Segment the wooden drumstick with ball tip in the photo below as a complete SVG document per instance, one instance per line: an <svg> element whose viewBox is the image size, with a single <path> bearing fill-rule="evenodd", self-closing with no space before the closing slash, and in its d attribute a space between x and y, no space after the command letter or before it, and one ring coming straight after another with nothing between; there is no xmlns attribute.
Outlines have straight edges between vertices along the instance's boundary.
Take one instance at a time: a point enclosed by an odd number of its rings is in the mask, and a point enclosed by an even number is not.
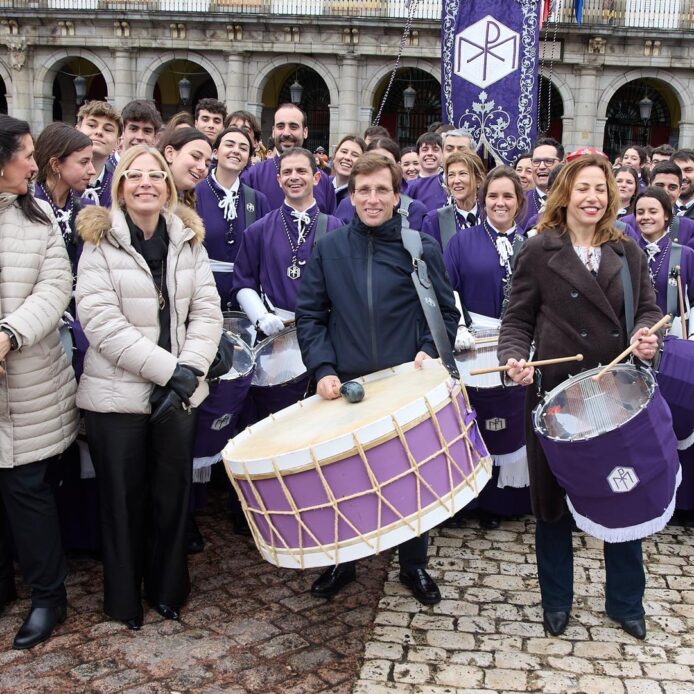
<svg viewBox="0 0 694 694"><path fill-rule="evenodd" d="M682 338L687 340L687 332L685 316L685 308L683 290L680 265L678 265L674 268L676 275L678 293L678 299L682 332Z"/></svg>
<svg viewBox="0 0 694 694"><path fill-rule="evenodd" d="M583 354L577 354L573 356L558 358L527 362L524 367L538 367L583 360ZM469 371L469 376L486 375L484 374L506 372L515 367L507 365L480 369L473 369Z"/></svg>

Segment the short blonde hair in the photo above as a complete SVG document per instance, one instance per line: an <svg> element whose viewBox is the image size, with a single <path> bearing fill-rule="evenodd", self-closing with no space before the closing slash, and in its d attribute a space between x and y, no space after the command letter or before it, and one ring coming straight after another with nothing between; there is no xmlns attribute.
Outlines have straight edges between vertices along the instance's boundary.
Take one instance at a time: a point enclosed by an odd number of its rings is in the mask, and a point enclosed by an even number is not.
<svg viewBox="0 0 694 694"><path fill-rule="evenodd" d="M447 183L448 171L451 166L455 164L463 164L466 168L471 178L475 184L475 196L483 184L486 174L485 166L481 159L476 153L469 151L455 151L444 161L444 183Z"/></svg>
<svg viewBox="0 0 694 694"><path fill-rule="evenodd" d="M165 182L168 192L166 202L164 206L167 210L169 214L173 214L178 203L178 195L170 168L162 154L155 148L148 145L137 145L127 150L121 154L120 159L113 176L112 189L112 204L117 204L120 206L119 196L125 172L129 170L134 160L138 157L144 154L148 154L155 158L163 171L167 172L167 177Z"/></svg>
<svg viewBox="0 0 694 694"><path fill-rule="evenodd" d="M604 173L607 187L607 207L602 218L597 222L593 241L594 245L601 245L609 241L621 240L625 238L624 234L615 227L620 201L619 194L614 175L609 161L604 156L594 154L579 157L564 166L558 175L550 190L544 211L541 215L536 228L539 233L548 230L556 230L562 234L566 232L567 210L576 179L582 170L592 167L597 167Z"/></svg>

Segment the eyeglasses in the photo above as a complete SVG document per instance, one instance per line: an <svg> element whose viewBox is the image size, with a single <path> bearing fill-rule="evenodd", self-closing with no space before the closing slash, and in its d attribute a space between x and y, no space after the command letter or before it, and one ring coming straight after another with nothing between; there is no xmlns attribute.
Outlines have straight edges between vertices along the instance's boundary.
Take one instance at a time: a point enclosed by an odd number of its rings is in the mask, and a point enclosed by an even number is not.
<svg viewBox="0 0 694 694"><path fill-rule="evenodd" d="M385 197L393 193L393 189L384 186L372 187L368 187L364 186L359 188L355 190L355 195L361 198L369 198L373 192L379 199Z"/></svg>
<svg viewBox="0 0 694 694"><path fill-rule="evenodd" d="M168 176L167 172L159 170L148 171L144 171L136 169L131 169L124 172L123 176L130 182L136 183L140 182L145 178L154 183L160 183L165 182Z"/></svg>
<svg viewBox="0 0 694 694"><path fill-rule="evenodd" d="M531 162L533 168L540 168L541 164L549 168L559 161L559 159L555 157L556 158L550 158L532 159Z"/></svg>

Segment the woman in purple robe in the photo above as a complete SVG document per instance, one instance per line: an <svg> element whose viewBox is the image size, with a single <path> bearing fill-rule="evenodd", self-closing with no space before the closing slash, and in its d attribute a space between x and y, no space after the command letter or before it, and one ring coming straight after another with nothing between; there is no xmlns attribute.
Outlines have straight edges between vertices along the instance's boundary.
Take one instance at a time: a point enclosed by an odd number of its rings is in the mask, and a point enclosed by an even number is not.
<svg viewBox="0 0 694 694"><path fill-rule="evenodd" d="M205 226L205 246L208 252L223 310L238 310L237 305L231 303L234 264L244 230L255 221L261 218L270 211L266 196L241 182L240 175L248 165L254 147L249 134L232 125L218 135L212 150L217 162L216 168L210 171L206 178L195 186L195 207Z"/></svg>
<svg viewBox="0 0 694 694"><path fill-rule="evenodd" d="M352 168L356 159L366 151L366 144L359 136L353 135L346 135L337 145L333 158L333 171L334 175L330 179L335 190L336 200L338 206L344 199L348 199L347 185Z"/></svg>
<svg viewBox="0 0 694 694"><path fill-rule="evenodd" d="M486 178L479 193L485 212L483 222L470 228L461 227L447 245L444 256L446 267L453 289L459 294L461 304L472 314L472 323L500 322L507 305L513 269L523 239L515 223L523 215L525 198L519 177L511 167L496 167ZM524 389L516 386L505 388L500 381L498 389L468 388L471 403L477 410L481 430L495 463L493 478L481 493L473 507L479 510L483 527L498 528L500 518L530 513L530 504L523 413L525 396ZM456 340L456 351L474 348L474 338L465 325L461 325ZM453 154L447 162L447 171L454 172L459 165L455 163L461 155Z"/></svg>

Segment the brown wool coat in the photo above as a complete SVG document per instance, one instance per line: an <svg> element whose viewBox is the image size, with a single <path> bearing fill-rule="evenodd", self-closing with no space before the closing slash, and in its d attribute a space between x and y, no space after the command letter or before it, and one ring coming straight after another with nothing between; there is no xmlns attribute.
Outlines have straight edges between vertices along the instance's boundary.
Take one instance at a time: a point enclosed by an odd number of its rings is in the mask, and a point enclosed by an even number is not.
<svg viewBox="0 0 694 694"><path fill-rule="evenodd" d="M535 360L583 354L584 361L541 368L541 389L545 393L563 382L567 377L609 362L629 344L624 313L624 297L620 273L622 255L626 255L633 286L635 322L634 331L654 324L661 318L648 272L645 255L631 240L608 242L602 246L602 257L596 279L585 268L573 248L568 234L546 231L528 240L520 251L514 275L509 306L502 323L498 352L499 362L504 365L509 358L528 358L531 341L535 341ZM553 522L566 512L565 493L550 470L542 450L533 432L530 414L539 402L537 372L535 381L528 389L526 400L526 428L532 509L537 518Z"/></svg>

